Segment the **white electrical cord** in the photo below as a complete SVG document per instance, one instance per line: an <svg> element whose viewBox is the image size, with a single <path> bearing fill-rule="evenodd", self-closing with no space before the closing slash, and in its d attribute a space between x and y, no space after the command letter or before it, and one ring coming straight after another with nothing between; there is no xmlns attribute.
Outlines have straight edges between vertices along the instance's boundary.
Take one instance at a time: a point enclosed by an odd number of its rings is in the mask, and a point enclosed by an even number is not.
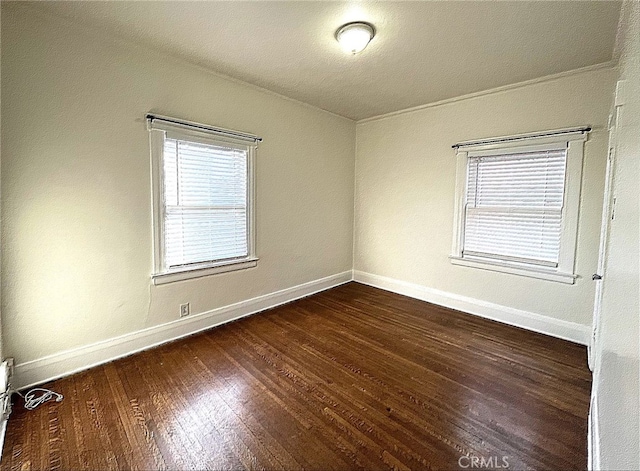
<svg viewBox="0 0 640 471"><path fill-rule="evenodd" d="M50 399L55 398L55 402L61 402L63 399L63 395L47 389L41 388L35 388L23 395L19 392L17 392L25 401L24 407L28 410L33 410L45 402L49 401Z"/></svg>

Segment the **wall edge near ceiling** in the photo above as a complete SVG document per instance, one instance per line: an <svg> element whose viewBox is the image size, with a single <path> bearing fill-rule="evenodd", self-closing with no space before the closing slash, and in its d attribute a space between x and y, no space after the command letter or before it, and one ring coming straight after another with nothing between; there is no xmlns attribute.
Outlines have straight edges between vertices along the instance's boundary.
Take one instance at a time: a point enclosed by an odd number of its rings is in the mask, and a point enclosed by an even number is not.
<svg viewBox="0 0 640 471"><path fill-rule="evenodd" d="M356 121L356 125L364 124L415 112L430 108L441 106L488 95L495 94L520 88L536 84L548 82L567 77L604 69L613 69L618 66L618 62L614 60L605 62L567 71L502 86L446 99L396 111L362 119Z"/></svg>
<svg viewBox="0 0 640 471"><path fill-rule="evenodd" d="M16 364L12 382L15 390L25 389L51 380L63 377L145 350L272 308L340 285L352 280L352 269L340 273L215 309L113 338L46 356L38 359Z"/></svg>
<svg viewBox="0 0 640 471"><path fill-rule="evenodd" d="M590 326L553 318L539 314L496 304L403 281L361 271L354 270L354 281L438 305L496 321L513 326L544 334L583 345L588 345Z"/></svg>
<svg viewBox="0 0 640 471"><path fill-rule="evenodd" d="M256 84L240 79L216 70L199 61L171 50L143 42L138 42L128 37L109 30L103 27L90 27L81 23L75 19L57 13L42 9L40 5L30 4L21 4L21 8L29 9L41 18L51 18L64 23L85 35L89 35L98 40L107 40L120 47L133 48L145 52L149 52L169 58L176 62L191 66L203 72L221 79L288 101L308 109L318 111L351 123L357 123L354 119L334 112L321 107L283 94ZM25 2L12 2L16 4Z"/></svg>

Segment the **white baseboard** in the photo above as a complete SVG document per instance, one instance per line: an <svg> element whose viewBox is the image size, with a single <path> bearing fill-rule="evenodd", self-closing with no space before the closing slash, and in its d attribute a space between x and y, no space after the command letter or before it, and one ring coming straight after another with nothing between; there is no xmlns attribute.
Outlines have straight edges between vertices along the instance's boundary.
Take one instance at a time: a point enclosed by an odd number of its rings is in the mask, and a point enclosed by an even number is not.
<svg viewBox="0 0 640 471"><path fill-rule="evenodd" d="M167 323L92 344L65 351L16 365L12 382L14 389L23 389L71 374L217 326L345 283L351 280L432 303L567 340L584 345L588 343L590 327L475 299L361 271L346 271L341 273L261 296Z"/></svg>
<svg viewBox="0 0 640 471"><path fill-rule="evenodd" d="M597 394L593 388L592 393L588 418L588 459L587 470L601 470L600 449L600 438Z"/></svg>
<svg viewBox="0 0 640 471"><path fill-rule="evenodd" d="M0 460L3 456L4 446L6 431L8 423L8 419L2 419L0 425Z"/></svg>
<svg viewBox="0 0 640 471"><path fill-rule="evenodd" d="M103 341L58 353L16 365L13 380L13 387L18 390L23 389L65 376L144 350L271 308L284 304L345 283L352 280L352 270L344 272L230 305L222 307L157 326L152 327Z"/></svg>
<svg viewBox="0 0 640 471"><path fill-rule="evenodd" d="M5 437L8 420L11 410L11 398L13 370L13 358L6 358L0 365L0 393L1 397L0 404L0 460L3 455Z"/></svg>
<svg viewBox="0 0 640 471"><path fill-rule="evenodd" d="M403 281L360 271L354 270L354 280L361 283L435 304L494 320L503 323L567 340L584 345L588 344L590 326L557 319L534 313L434 289Z"/></svg>

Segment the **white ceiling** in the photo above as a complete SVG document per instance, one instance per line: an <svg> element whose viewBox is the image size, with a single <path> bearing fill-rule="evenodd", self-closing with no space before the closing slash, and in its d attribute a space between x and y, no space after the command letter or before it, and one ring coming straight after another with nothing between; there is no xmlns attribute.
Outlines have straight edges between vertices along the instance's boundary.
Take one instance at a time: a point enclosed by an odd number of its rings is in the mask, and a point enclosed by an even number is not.
<svg viewBox="0 0 640 471"><path fill-rule="evenodd" d="M38 2L37 7L180 56L216 71L356 120L513 83L609 61L613 53L620 3L608 1L528 2L330 2L301 1L281 2L253 1L203 2ZM366 50L357 56L345 55L334 39L335 30L344 23L356 20L369 21L377 27L377 35Z"/></svg>

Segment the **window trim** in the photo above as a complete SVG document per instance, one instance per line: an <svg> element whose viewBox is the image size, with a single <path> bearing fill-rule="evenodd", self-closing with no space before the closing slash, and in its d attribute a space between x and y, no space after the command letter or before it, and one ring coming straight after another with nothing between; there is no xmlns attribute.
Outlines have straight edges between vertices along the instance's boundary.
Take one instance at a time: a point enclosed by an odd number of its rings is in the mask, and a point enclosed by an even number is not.
<svg viewBox="0 0 640 471"><path fill-rule="evenodd" d="M150 144L151 164L153 247L153 270L151 275L154 285L157 285L256 267L259 259L256 255L255 208L255 157L257 145L262 139L249 134L161 116L147 114L146 118ZM201 143L228 143L247 148L247 257L206 262L174 268L165 268L164 246L165 248L163 209L165 205L164 196L164 180L163 176L164 142L167 135L173 138L185 139Z"/></svg>
<svg viewBox="0 0 640 471"><path fill-rule="evenodd" d="M561 130L510 136L458 144L454 146L456 150L456 182L452 250L450 257L451 264L525 276L569 284L573 284L578 276L575 272L575 258L576 254L584 153L584 143L588 138L589 128L574 128ZM558 266L548 268L521 263L483 257L463 256L465 221L465 203L467 188L467 177L469 157L500 151L539 149L544 147L566 145L567 149L564 197L562 212L562 225Z"/></svg>

